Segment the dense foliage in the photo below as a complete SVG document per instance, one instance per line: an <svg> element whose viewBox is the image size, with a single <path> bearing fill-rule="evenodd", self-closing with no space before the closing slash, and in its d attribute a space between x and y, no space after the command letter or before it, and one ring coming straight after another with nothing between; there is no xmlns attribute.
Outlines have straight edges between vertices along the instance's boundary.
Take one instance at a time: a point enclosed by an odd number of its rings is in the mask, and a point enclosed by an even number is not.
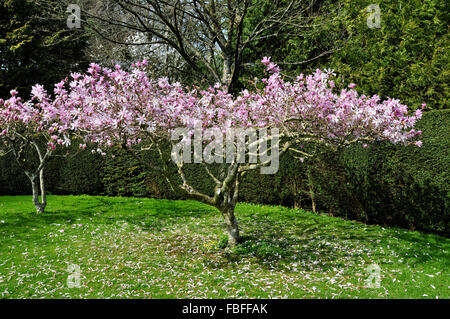
<svg viewBox="0 0 450 319"><path fill-rule="evenodd" d="M38 6L34 1L24 0L0 0L0 98L6 98L11 90L16 89L25 97L29 94L33 85L39 83L48 88L72 71L87 67L84 50L87 45L87 38L81 29L69 29L66 24L66 19L63 15L59 18L50 17L49 12ZM59 1L49 0L47 2L49 7L57 5Z"/></svg>
<svg viewBox="0 0 450 319"><path fill-rule="evenodd" d="M448 2L444 0L388 0L380 1L381 19L381 29L371 29L366 26L368 13L364 10L372 1L357 0L346 1L349 15L345 22L346 31L353 35L350 40L343 44L342 48L330 57L329 66L336 69L346 81L353 81L359 84L362 92L369 94L378 94L383 97L394 96L411 107L417 108L425 101L430 108L436 109L449 108L448 104L450 75L449 71L450 53Z"/></svg>
<svg viewBox="0 0 450 319"><path fill-rule="evenodd" d="M300 71L310 71L320 66L336 70L340 79L336 84L343 85L353 82L358 83L360 92L368 95L377 94L383 98L396 97L413 109L418 108L424 102L432 109L445 109L449 107L450 59L450 40L448 31L449 19L448 0L383 0L375 2L380 6L380 28L369 28L366 21L371 13L367 11L367 7L374 2L370 0L347 0L343 1L319 1L321 6L312 29L286 25L288 36L281 36L272 41L262 41L246 52L246 58L256 60L260 54L270 54L289 73L294 74ZM252 12L253 16L260 17L261 11ZM254 72L249 69L250 79Z"/></svg>

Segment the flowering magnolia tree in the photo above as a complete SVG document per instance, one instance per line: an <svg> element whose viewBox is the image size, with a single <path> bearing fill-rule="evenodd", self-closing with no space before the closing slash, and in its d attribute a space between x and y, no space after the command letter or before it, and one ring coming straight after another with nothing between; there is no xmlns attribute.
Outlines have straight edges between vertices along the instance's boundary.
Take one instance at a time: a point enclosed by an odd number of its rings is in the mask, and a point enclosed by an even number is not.
<svg viewBox="0 0 450 319"><path fill-rule="evenodd" d="M75 133L97 146L97 152L105 154L105 148L119 146L128 151L150 170L159 172L167 181L173 190L186 198L195 199L217 208L223 216L227 230L230 247L240 242L239 228L234 212L239 193L239 184L246 172L257 169L263 174L275 174L278 169L278 158L288 151L295 152L300 159L315 157L307 145L319 145L324 149L336 149L359 143L365 148L372 141L388 141L395 143L422 145L415 137L422 133L414 129L415 122L421 117L421 111L408 115L406 106L393 98L381 102L378 96L360 96L354 89L354 85L337 93L334 87L332 71L318 71L308 76L301 75L291 82L284 80L277 65L270 62L270 57L261 61L266 67L266 77L257 81L252 92L245 90L234 96L227 93L227 88L219 85L203 90L196 87L184 88L178 83L169 83L167 79L151 80L146 74L146 61L136 63L130 73L117 66L112 70L92 64L86 74L72 74L71 78L56 84L52 103L41 86L34 87L32 100L23 104L14 91L10 99L1 103L1 133L4 146L15 155L32 182L35 204L40 212L45 206L45 193L43 185L43 169L45 162L57 145L69 145L69 133ZM186 168L190 164L203 165L205 177L213 181L214 189L207 193L200 192L190 181ZM28 145L35 146L40 165L32 171L22 164L21 147ZM155 151L159 154L160 163L148 163L141 154ZM43 203L37 201L36 175L41 176ZM38 147L38 141L45 146L45 150ZM86 144L81 144L79 148L86 149Z"/></svg>
<svg viewBox="0 0 450 319"><path fill-rule="evenodd" d="M372 141L383 141L421 146L421 142L414 138L422 133L414 129L414 125L421 116L421 110L407 116L407 107L394 99L381 100L378 96L361 96L353 89L354 85L337 93L334 86L332 71L318 71L308 76L301 75L291 82L284 80L277 65L270 62L270 58L265 58L261 61L267 68L267 77L258 80L252 93L246 90L235 96L228 94L226 88L219 85L203 90L196 87L184 88L178 83L170 83L164 78L155 81L148 78L145 71L146 61L137 63L129 73L117 65L113 71L92 63L86 74L72 74L69 93L62 90L56 93L56 99L64 104L63 109L70 110L72 120L70 128L82 134L86 140L98 145L97 151L103 154L106 147L119 146L130 152L150 170L159 171L175 192L215 207L222 213L228 233L229 245L234 246L240 241L239 228L234 212L239 193L239 184L244 174L250 170L260 169L262 174L275 174L278 168L278 157L289 151L296 152L301 159L315 156L304 145L320 145L327 149L336 149L358 143L365 147ZM195 163L203 166L206 178L210 178L216 187L207 195L192 186L186 173L186 164ZM142 159L141 153L156 150L160 156L160 164L150 163ZM173 146L171 152L166 151L168 144ZM172 174L175 166L177 174Z"/></svg>
<svg viewBox="0 0 450 319"><path fill-rule="evenodd" d="M58 147L68 147L71 142L70 138L71 116L65 109L66 104L62 103L61 99L64 95L64 81L55 86L55 93L60 95L52 101L42 86L38 85L33 87L30 101L24 101L17 95L17 91L12 90L10 99L4 100L0 99L0 155L11 153L19 166L25 173L31 182L34 205L38 213L43 213L47 204L45 187L44 170L49 159ZM41 197L39 200L39 192Z"/></svg>

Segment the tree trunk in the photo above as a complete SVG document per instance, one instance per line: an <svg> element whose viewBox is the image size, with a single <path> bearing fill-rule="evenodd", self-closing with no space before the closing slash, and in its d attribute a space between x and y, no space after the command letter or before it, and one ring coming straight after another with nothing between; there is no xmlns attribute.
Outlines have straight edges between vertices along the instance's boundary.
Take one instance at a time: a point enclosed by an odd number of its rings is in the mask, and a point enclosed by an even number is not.
<svg viewBox="0 0 450 319"><path fill-rule="evenodd" d="M221 212L224 218L228 236L228 246L232 248L233 247L234 247L241 241L241 237L240 237L238 224L234 213L235 206L233 205L227 205L226 207L222 208L221 207Z"/></svg>
<svg viewBox="0 0 450 319"><path fill-rule="evenodd" d="M312 178L312 174L310 169L308 169L307 172L308 179L309 193L311 201L312 206L312 210L315 214L316 210L316 204L314 187L314 183Z"/></svg>
<svg viewBox="0 0 450 319"><path fill-rule="evenodd" d="M297 184L294 178L294 183L293 181L294 187L294 208L296 209L300 209L301 207L301 202L300 193L301 191L297 185Z"/></svg>
<svg viewBox="0 0 450 319"><path fill-rule="evenodd" d="M316 207L315 195L313 189L311 189L311 195L310 193L312 205L312 210L315 214L317 210Z"/></svg>
<svg viewBox="0 0 450 319"><path fill-rule="evenodd" d="M44 171L43 168L40 172L39 181L40 182L41 198L42 203L40 204L43 206L44 210L47 204L46 194L45 185Z"/></svg>
<svg viewBox="0 0 450 319"><path fill-rule="evenodd" d="M38 176L33 175L29 176L32 185L32 189L33 203L35 207L38 214L44 213L45 212L46 204L47 204L46 197L44 175L43 171L42 169L39 175L39 183L37 177ZM39 188L41 191L41 201L40 203L39 196Z"/></svg>
<svg viewBox="0 0 450 319"><path fill-rule="evenodd" d="M222 74L222 83L228 86L230 85L231 75L231 61L229 57L224 58L224 62Z"/></svg>

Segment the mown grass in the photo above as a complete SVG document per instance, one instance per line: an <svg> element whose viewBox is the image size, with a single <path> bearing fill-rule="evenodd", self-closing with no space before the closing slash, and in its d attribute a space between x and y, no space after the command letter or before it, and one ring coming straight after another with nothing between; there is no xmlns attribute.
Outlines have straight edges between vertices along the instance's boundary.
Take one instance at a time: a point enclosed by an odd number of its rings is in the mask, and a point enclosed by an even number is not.
<svg viewBox="0 0 450 319"><path fill-rule="evenodd" d="M367 225L303 211L279 207L239 204L236 210L244 241L240 246L232 250L224 248L225 240L221 216L215 209L193 201L177 201L131 198L118 198L79 196L50 196L48 210L45 215L35 215L29 196L0 197L0 298L434 298L450 298L449 257L450 239L423 233ZM366 280L370 277L366 267L376 263L381 269L381 288L368 288ZM81 271L81 288L68 288L68 264L78 264Z"/></svg>

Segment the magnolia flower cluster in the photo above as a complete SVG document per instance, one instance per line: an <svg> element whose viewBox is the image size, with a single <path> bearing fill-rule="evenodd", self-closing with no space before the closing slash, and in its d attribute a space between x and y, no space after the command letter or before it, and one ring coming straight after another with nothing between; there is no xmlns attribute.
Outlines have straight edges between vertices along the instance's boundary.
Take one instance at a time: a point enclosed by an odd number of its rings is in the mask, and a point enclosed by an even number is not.
<svg viewBox="0 0 450 319"><path fill-rule="evenodd" d="M262 124L280 126L291 132L295 132L312 136L319 136L328 141L339 143L357 139L366 140L387 140L393 143L408 143L423 132L414 129L415 122L422 117L422 110L417 110L413 115L408 116L408 108L397 100L390 98L384 101L380 101L380 97L376 95L370 97L358 94L353 83L349 85L349 89L344 89L337 93L332 78L335 74L330 70L323 71L319 70L309 76L299 75L294 82L285 82L281 77L279 68L271 62L269 57L262 60L271 74L268 78L261 79L266 85L262 91L255 96L258 105L250 111L264 115ZM416 140L415 145L421 146L421 142ZM427 105L423 104L422 109Z"/></svg>
<svg viewBox="0 0 450 319"><path fill-rule="evenodd" d="M260 79L254 92L244 90L236 96L227 93L227 88L216 85L205 90L195 87L185 88L179 83L171 83L165 78L154 80L148 78L145 71L147 61L137 62L129 73L116 64L114 69L103 68L93 63L85 74L73 73L71 77L55 85L53 101L40 85L36 85L33 89L31 101L23 102L14 90L9 100L0 102L0 135L8 134L9 123L16 122L32 127L38 132L45 131L50 137L49 147L53 148L57 144L69 143L66 134L76 132L91 142L104 146L123 144L130 146L141 142L144 138L169 137L172 130L181 127L194 128L197 124L204 128L218 128L224 133L231 128L255 128L276 127L286 136L311 136L330 143L342 144L354 140L385 140L395 143L414 143L420 147L422 142L413 140L422 132L414 129L415 122L422 116L420 109L410 116L406 106L395 99L380 100L378 96L359 95L352 84L346 89L336 92L332 70L318 71L308 76L300 75L292 82L284 80L278 67L266 57L261 61L266 67L267 77ZM82 143L81 148L87 147Z"/></svg>
<svg viewBox="0 0 450 319"><path fill-rule="evenodd" d="M60 98L51 100L48 94L41 85L35 85L32 89L30 100L24 101L18 96L18 92L15 90L10 91L11 97L5 101L0 98L0 138L8 138L12 140L20 139L24 142L29 142L34 141L37 136L45 138L47 145L50 150L55 150L58 145L69 146L71 142L69 130L72 117L66 110L65 106Z"/></svg>

